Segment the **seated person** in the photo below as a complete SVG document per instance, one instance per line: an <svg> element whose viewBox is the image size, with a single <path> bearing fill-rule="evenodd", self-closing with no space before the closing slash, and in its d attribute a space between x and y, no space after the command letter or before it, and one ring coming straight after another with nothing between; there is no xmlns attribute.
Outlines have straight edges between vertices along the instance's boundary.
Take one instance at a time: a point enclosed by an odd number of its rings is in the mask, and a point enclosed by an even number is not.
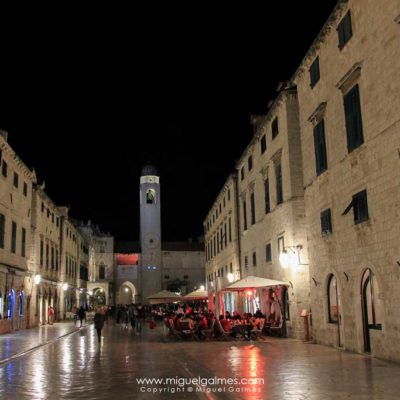
<svg viewBox="0 0 400 400"><path fill-rule="evenodd" d="M206 316L201 314L199 314L199 319L196 331L198 337L201 338L205 338L206 335L205 332L206 331L208 326L208 322Z"/></svg>
<svg viewBox="0 0 400 400"><path fill-rule="evenodd" d="M224 331L226 332L230 332L231 330L231 326L228 320L223 317L225 316L221 315L220 314L219 320Z"/></svg>
<svg viewBox="0 0 400 400"><path fill-rule="evenodd" d="M235 312L234 310L232 319L237 320L241 320L242 318L240 314L236 311Z"/></svg>
<svg viewBox="0 0 400 400"><path fill-rule="evenodd" d="M259 318L265 318L265 316L261 311L260 309L257 309L255 314L254 315Z"/></svg>

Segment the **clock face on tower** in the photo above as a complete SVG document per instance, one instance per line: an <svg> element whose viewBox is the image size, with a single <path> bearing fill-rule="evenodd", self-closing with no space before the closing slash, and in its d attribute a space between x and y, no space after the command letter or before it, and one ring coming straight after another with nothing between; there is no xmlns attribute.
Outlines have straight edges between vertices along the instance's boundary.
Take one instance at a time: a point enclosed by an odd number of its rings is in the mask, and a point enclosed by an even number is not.
<svg viewBox="0 0 400 400"><path fill-rule="evenodd" d="M159 238L157 234L153 233L147 233L144 237L144 245L148 248L152 249L156 248L159 244Z"/></svg>

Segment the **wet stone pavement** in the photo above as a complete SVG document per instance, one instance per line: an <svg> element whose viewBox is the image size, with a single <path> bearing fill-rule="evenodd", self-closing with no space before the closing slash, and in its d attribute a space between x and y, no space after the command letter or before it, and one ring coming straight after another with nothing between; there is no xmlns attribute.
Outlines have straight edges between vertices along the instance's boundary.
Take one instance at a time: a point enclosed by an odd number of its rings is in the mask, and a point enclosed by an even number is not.
<svg viewBox="0 0 400 400"><path fill-rule="evenodd" d="M181 342L165 339L162 327L150 331L145 325L141 336L134 335L131 330L124 330L111 324L104 328L102 343L98 343L92 324L84 328L1 365L0 370L0 399L197 399L313 399L317 400L344 399L398 399L400 391L400 366L383 361L326 347L288 339L268 338L259 342L233 341L206 342L188 341ZM208 381L207 387L201 385Z"/></svg>

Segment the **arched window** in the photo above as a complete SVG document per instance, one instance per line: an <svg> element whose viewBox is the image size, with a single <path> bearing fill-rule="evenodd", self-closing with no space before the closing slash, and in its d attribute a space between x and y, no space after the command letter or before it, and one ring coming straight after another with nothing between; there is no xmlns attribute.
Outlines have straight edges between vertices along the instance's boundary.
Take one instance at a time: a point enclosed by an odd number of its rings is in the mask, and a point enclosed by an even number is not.
<svg viewBox="0 0 400 400"><path fill-rule="evenodd" d="M9 297L7 314L8 318L10 318L12 319L14 315L14 314L15 294L14 289L11 289L9 293Z"/></svg>
<svg viewBox="0 0 400 400"><path fill-rule="evenodd" d="M20 291L19 298L19 315L20 317L24 315L24 292L22 291Z"/></svg>
<svg viewBox="0 0 400 400"><path fill-rule="evenodd" d="M104 264L100 264L99 269L99 279L105 279L105 266Z"/></svg>
<svg viewBox="0 0 400 400"><path fill-rule="evenodd" d="M148 189L146 193L146 203L149 204L154 204L156 201L156 191L153 189Z"/></svg>
<svg viewBox="0 0 400 400"><path fill-rule="evenodd" d="M362 296L364 311L364 317L369 329L381 329L382 323L381 317L382 313L382 307L381 300L379 297L379 290L377 280L376 282L375 276L371 269L367 269L364 273L362 281Z"/></svg>
<svg viewBox="0 0 400 400"><path fill-rule="evenodd" d="M331 274L328 281L327 291L328 305L328 319L330 323L338 323L338 299L337 282L336 277L332 274Z"/></svg>

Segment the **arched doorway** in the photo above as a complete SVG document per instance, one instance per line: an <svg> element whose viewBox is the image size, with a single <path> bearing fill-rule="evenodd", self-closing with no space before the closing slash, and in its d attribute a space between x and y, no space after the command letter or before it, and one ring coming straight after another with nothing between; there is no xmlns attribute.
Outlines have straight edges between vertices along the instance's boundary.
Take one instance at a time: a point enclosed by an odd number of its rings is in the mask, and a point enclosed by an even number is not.
<svg viewBox="0 0 400 400"><path fill-rule="evenodd" d="M362 311L364 342L364 352L371 352L370 329L381 330L382 328L381 318L382 312L382 305L379 296L379 291L378 284L375 278L375 275L369 267L364 272L362 279L361 288Z"/></svg>
<svg viewBox="0 0 400 400"><path fill-rule="evenodd" d="M22 289L19 293L18 313L18 329L22 329L23 327L24 306L24 300L25 298L23 290Z"/></svg>
<svg viewBox="0 0 400 400"><path fill-rule="evenodd" d="M92 290L92 291L90 299L90 304L93 308L95 311L98 307L102 306L106 306L106 294L103 288L96 288Z"/></svg>
<svg viewBox="0 0 400 400"><path fill-rule="evenodd" d="M8 303L7 316L12 322L12 329L14 329L14 316L15 298L15 294L14 289L10 289L10 291L8 297Z"/></svg>
<svg viewBox="0 0 400 400"><path fill-rule="evenodd" d="M339 285L337 279L335 275L331 274L328 278L327 290L328 312L328 322L333 324L337 324L337 347L343 347L344 343L344 333L342 315L342 306L340 290Z"/></svg>
<svg viewBox="0 0 400 400"><path fill-rule="evenodd" d="M135 303L135 299L137 292L135 287L131 282L127 281L123 283L122 283L117 293L117 304L130 304Z"/></svg>

